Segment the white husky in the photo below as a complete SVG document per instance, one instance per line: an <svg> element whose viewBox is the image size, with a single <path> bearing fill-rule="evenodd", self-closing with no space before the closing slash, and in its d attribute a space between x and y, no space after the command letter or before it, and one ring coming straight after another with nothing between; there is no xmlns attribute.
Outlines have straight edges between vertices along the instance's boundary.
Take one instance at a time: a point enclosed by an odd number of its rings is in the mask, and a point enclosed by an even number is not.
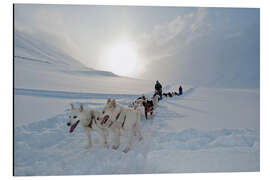
<svg viewBox="0 0 270 180"><path fill-rule="evenodd" d="M113 143L113 149L118 149L118 148L120 144L120 130L123 130L127 132L128 138L128 142L123 152L127 153L130 150L132 142L132 138L138 133L139 140L143 139L142 138L141 131L141 119L140 110L137 110L129 108L124 107L117 104L116 103L115 99L111 100L112 99L108 99L102 112L103 120L102 118L101 125L104 127L109 128L111 133L112 131Z"/></svg>
<svg viewBox="0 0 270 180"><path fill-rule="evenodd" d="M101 112L98 111L90 108L84 108L82 104L81 104L79 108L75 108L73 104L71 104L71 109L69 117L69 122L68 120L67 126L70 126L70 131L68 132L72 133L79 123L81 124L85 131L88 137L88 144L87 148L93 147L92 146L91 131L95 131L99 133L102 138L103 142L105 147L108 148L107 142L107 138L106 136L108 133L107 129L101 126Z"/></svg>

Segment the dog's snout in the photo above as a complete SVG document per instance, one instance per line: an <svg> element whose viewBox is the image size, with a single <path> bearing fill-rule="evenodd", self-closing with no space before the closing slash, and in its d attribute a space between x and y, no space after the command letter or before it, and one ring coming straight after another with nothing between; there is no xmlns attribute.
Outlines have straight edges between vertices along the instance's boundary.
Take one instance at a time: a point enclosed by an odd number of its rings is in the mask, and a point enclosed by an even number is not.
<svg viewBox="0 0 270 180"><path fill-rule="evenodd" d="M108 120L109 119L109 115L105 115L107 116L104 116L102 122L101 120L101 125L105 124Z"/></svg>
<svg viewBox="0 0 270 180"><path fill-rule="evenodd" d="M104 116L104 120L107 121L109 119L109 115L105 115L107 116Z"/></svg>
<svg viewBox="0 0 270 180"><path fill-rule="evenodd" d="M70 126L72 124L69 122L68 121L67 126Z"/></svg>

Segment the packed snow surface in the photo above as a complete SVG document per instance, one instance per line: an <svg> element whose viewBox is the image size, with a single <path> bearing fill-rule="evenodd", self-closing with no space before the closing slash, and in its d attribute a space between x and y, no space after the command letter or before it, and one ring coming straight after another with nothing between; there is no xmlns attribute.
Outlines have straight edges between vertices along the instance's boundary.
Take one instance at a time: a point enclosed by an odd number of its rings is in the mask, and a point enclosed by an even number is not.
<svg viewBox="0 0 270 180"><path fill-rule="evenodd" d="M167 98L160 101L152 119L145 120L142 112L142 130L143 140L139 141L135 137L131 150L127 153L122 153L123 145L126 141L125 134L121 137L122 143L118 151L104 148L98 135L94 133L92 137L94 144L92 148L86 150L87 136L79 125L71 135L66 124L70 107L69 103L79 104L100 110L103 108L107 98L115 98L118 103L125 106L144 93L149 99L153 94L154 82L118 76L110 72L96 70L86 67L60 50L50 46L26 34L15 31L15 40L14 75L15 75L14 94L14 172L16 176L51 175L107 174L134 173L176 173L199 172L248 171L260 171L259 89L247 89L211 88L183 85L184 95ZM179 84L162 82L164 92L177 91Z"/></svg>
<svg viewBox="0 0 270 180"><path fill-rule="evenodd" d="M63 92L48 92L33 90L16 90L15 129L15 175L58 175L81 174L108 174L131 173L161 173L239 171L259 171L259 104L257 91L246 91L219 89L189 88L183 96L177 96L160 101L159 106L151 120L146 120L142 115L142 126L143 140L139 142L135 138L131 151L126 154L121 151L123 147L119 150L105 149L101 143L100 138L96 133L93 137L94 143L92 149L86 149L87 138L80 125L73 134L68 133L67 116L70 108L69 103L73 102L77 106L81 103L87 106L101 110L108 96L116 99L120 104L125 105L135 99L136 95L80 94L71 94ZM125 143L125 135L121 139Z"/></svg>

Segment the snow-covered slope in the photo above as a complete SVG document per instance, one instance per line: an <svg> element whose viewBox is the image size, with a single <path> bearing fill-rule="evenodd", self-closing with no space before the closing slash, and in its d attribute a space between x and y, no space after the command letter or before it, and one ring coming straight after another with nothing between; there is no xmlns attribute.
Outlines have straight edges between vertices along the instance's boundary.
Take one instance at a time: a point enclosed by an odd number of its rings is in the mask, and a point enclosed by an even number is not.
<svg viewBox="0 0 270 180"><path fill-rule="evenodd" d="M38 39L35 35L31 35L20 31L15 31L14 35L15 41L15 46L14 50L15 54L14 61L15 88L33 89L42 90L53 90L79 92L98 92L101 90L108 93L141 93L141 87L147 88L149 92L153 85L150 86L148 81L122 77L116 75L111 72L96 70L85 66L65 52L54 46ZM131 86L135 84L138 86Z"/></svg>
<svg viewBox="0 0 270 180"><path fill-rule="evenodd" d="M164 99L160 102L152 120L146 120L142 115L142 127L143 139L140 143L136 138L131 151L126 154L120 151L123 147L118 151L110 149L104 149L97 134L93 135L94 145L92 149L85 149L87 138L81 127L77 128L73 134L69 134L66 124L69 110L69 103L74 102L77 106L81 103L87 106L101 110L108 96L116 99L120 104L125 105L137 97L133 95L95 94L69 94L52 92L24 91L16 91L18 101L16 102L18 109L25 107L14 114L17 126L15 130L15 175L53 175L98 174L141 173L166 173L234 171L259 171L259 165L259 96L258 91L245 91L221 89L189 88L184 91L183 96ZM17 121L29 118L34 120L19 126ZM48 114L47 118L40 119L35 114L42 114L42 112ZM175 86L171 86L171 90L175 90ZM125 142L125 136L122 141Z"/></svg>
<svg viewBox="0 0 270 180"><path fill-rule="evenodd" d="M19 31L15 30L14 37L15 42L15 46L14 51L16 60L19 61L29 61L38 63L41 63L42 66L50 64L52 68L58 68L63 69L72 68L72 69L76 68L81 69L79 68L84 68L84 65L83 65L77 61L72 57L63 52L59 49L58 48L48 44L41 40L39 40L36 36Z"/></svg>
<svg viewBox="0 0 270 180"><path fill-rule="evenodd" d="M81 127L77 128L73 134L68 133L68 129L66 125L69 109L69 104L73 103L77 106L81 103L87 106L101 110L107 98L115 98L117 102L125 106L143 93L149 97L153 94L153 82L121 77L115 75L111 73L87 68L66 53L33 37L15 30L15 46L14 69L15 76L14 119L15 123L14 136L14 162L15 175L55 175L139 173L168 173L191 172L250 171L259 171L260 165L259 132L259 89L226 89L206 88L184 85L184 95L171 98L165 98L160 102L152 120L145 120L142 115L142 127L143 139L140 143L136 138L133 144L131 151L127 154L109 149L104 149L100 142L97 134L93 134L94 147L90 149L85 149L87 138ZM178 84L166 84L162 82L164 86L164 92L171 91L177 91ZM121 141L125 142L124 136Z"/></svg>

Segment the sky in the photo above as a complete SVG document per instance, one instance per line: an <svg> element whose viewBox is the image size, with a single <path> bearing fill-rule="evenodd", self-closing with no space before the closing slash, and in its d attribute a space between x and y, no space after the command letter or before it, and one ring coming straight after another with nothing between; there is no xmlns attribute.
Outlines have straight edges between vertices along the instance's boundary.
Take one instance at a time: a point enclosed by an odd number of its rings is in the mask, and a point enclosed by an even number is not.
<svg viewBox="0 0 270 180"><path fill-rule="evenodd" d="M15 29L38 37L42 40L64 51L88 67L100 70L112 71L117 74L137 78L159 80L163 82L176 81L182 83L222 87L229 85L236 88L241 83L248 87L259 88L260 36L260 9L248 8L218 8L172 7L123 6L64 5L46 5L16 4L14 11Z"/></svg>

